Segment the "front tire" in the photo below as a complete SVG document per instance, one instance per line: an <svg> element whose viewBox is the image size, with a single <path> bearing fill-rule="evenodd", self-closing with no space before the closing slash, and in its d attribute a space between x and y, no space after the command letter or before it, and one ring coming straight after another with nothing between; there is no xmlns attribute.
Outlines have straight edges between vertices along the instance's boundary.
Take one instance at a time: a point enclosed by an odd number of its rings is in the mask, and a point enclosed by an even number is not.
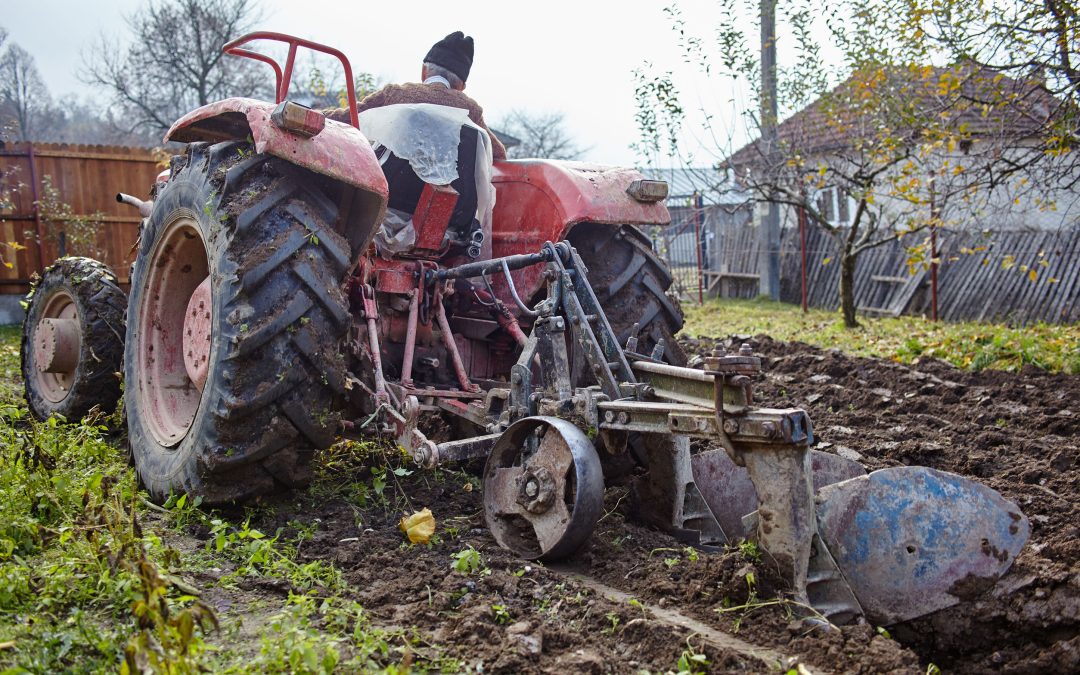
<svg viewBox="0 0 1080 675"><path fill-rule="evenodd" d="M650 240L638 229L629 225L610 225L584 222L572 229L567 238L577 251L588 269L589 280L619 342L624 345L633 332L633 324L639 323L637 352L648 355L661 338L665 344L664 360L674 365L685 366L687 358L674 337L683 326L683 314L678 300L667 293L673 279L666 266L653 250Z"/></svg>
<svg viewBox="0 0 1080 675"><path fill-rule="evenodd" d="M90 258L66 257L58 260L45 271L28 296L27 316L24 323L21 347L21 367L28 407L36 418L43 421L58 414L69 421L80 421L95 405L105 414L112 413L121 394L119 374L122 362L126 296L118 286L116 277L106 265Z"/></svg>
<svg viewBox="0 0 1080 675"><path fill-rule="evenodd" d="M309 482L311 452L329 446L335 438L345 365L339 350L351 319L341 285L353 262L349 243L331 227L338 219L337 208L320 187L321 179L276 158L254 154L249 143L230 142L214 145L194 144L173 164L171 177L159 195L142 237L129 306L125 364L128 429L138 474L154 500L165 500L171 492L191 492L212 503L245 499L283 487L299 487Z"/></svg>

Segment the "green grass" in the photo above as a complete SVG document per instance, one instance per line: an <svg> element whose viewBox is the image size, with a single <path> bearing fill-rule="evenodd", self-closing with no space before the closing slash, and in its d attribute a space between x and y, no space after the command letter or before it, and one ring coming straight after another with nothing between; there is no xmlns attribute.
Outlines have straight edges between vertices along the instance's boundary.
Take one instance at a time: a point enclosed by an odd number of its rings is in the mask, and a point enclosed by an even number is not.
<svg viewBox="0 0 1080 675"><path fill-rule="evenodd" d="M413 628L386 630L372 625L331 561L296 562L299 545L314 535L318 523L293 522L275 532L260 532L254 525L256 515L270 522L273 507L264 505L239 518L201 507L197 500L170 499L163 508L149 503L112 431L99 420L36 422L23 403L19 369L19 328L0 327L0 673L53 672L286 672L290 673L459 671L462 664L438 655L445 650L425 642ZM210 589L183 580L205 570L218 570L217 591L238 599L238 609L219 614L202 600ZM274 578L291 588L288 599L244 595L238 583L243 577ZM319 480L308 493L297 493L298 500L348 495L343 483ZM352 463L374 461L371 449L354 442ZM212 535L203 543L185 534L195 524ZM339 463L345 461L340 452L325 455ZM421 645L431 660L416 656ZM320 465L320 475L337 474ZM185 541L185 553L172 546Z"/></svg>
<svg viewBox="0 0 1080 675"><path fill-rule="evenodd" d="M1080 325L1063 326L1042 324L1020 327L971 322L956 323L934 322L919 317L877 318L860 317L861 329L844 329L838 312L812 310L805 315L797 305L758 300L711 300L700 306L685 304L686 321L683 336L723 337L735 334L766 334L777 340L803 342L824 348L837 348L850 354L890 359L910 363L921 357L938 358L967 370L996 369L1015 371L1028 363L1052 372L1080 374Z"/></svg>

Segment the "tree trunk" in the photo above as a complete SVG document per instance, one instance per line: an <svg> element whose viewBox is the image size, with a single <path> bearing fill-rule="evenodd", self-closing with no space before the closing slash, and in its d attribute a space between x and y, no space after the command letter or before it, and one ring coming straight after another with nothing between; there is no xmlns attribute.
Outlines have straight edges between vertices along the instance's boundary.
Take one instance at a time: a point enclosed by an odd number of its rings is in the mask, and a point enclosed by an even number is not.
<svg viewBox="0 0 1080 675"><path fill-rule="evenodd" d="M848 247L843 247L840 254L840 276L839 289L842 313L845 328L858 328L859 324L857 320L854 293L854 283L857 255Z"/></svg>

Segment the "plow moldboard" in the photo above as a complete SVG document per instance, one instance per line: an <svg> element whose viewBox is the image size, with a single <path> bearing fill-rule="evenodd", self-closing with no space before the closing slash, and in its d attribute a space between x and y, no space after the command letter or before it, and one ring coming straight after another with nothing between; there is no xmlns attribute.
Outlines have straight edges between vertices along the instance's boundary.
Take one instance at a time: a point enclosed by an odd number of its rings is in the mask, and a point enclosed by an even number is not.
<svg viewBox="0 0 1080 675"><path fill-rule="evenodd" d="M736 465L723 448L702 452L692 456L691 461L695 483L729 540L733 541L750 535L743 523L742 518L758 509L758 497L747 469ZM865 474L863 467L858 463L833 454L810 450L814 490L818 490L827 485Z"/></svg>
<svg viewBox="0 0 1080 675"><path fill-rule="evenodd" d="M818 530L871 622L887 626L951 606L989 588L1007 571L1029 536L1029 523L1017 507L990 488L957 475L922 467L894 467L825 487L817 495Z"/></svg>

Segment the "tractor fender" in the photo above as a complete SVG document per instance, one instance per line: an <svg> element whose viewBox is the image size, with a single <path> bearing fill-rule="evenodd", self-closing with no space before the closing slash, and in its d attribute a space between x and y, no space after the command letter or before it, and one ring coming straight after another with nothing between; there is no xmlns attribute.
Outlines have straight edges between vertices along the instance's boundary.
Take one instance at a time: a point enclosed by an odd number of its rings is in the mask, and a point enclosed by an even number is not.
<svg viewBox="0 0 1080 675"><path fill-rule="evenodd" d="M493 177L496 193L492 232L492 255L496 257L539 250L545 241L560 242L578 224L643 225L668 225L672 219L664 202L639 202L626 191L635 180L645 177L634 169L566 161L540 160L511 160L494 163ZM526 268L513 273L518 289L529 296L542 288L542 269Z"/></svg>
<svg viewBox="0 0 1080 675"><path fill-rule="evenodd" d="M327 119L323 131L310 138L293 134L276 126L270 119L276 104L252 99L235 97L201 107L187 114L174 123L163 140L188 143L201 141L214 143L223 141L251 139L258 154L269 154L362 191L360 210L354 208L350 230L373 234L384 215L388 194L387 182L368 140L359 130L350 125Z"/></svg>

